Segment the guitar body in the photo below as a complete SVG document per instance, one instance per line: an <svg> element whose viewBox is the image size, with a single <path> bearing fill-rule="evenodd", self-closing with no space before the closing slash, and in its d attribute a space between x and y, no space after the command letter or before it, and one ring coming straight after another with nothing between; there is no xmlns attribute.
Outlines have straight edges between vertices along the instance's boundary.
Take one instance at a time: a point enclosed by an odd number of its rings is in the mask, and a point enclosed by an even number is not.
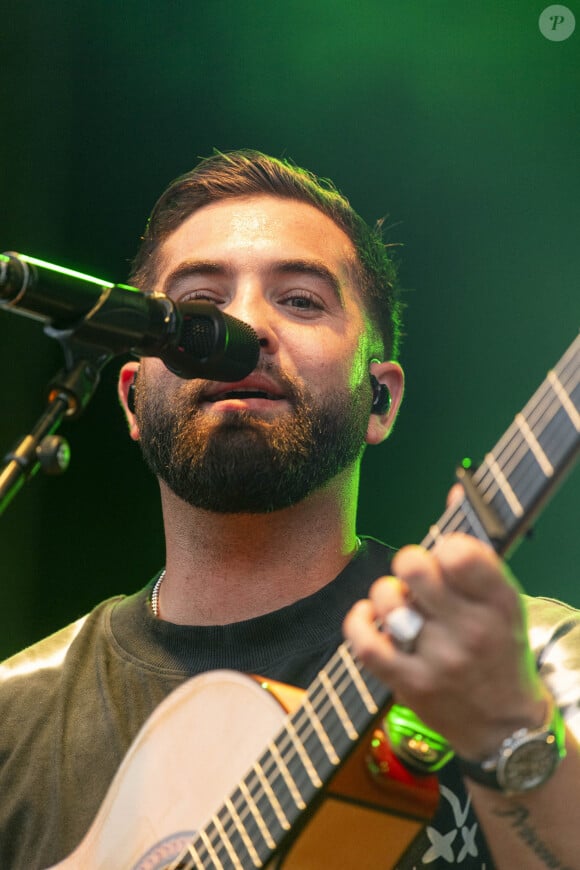
<svg viewBox="0 0 580 870"><path fill-rule="evenodd" d="M86 837L72 854L52 870L159 870L171 864L224 801L261 752L280 729L288 709L294 709L304 695L302 691L228 671L215 671L196 677L171 693L149 718L129 750ZM403 785L403 812L392 814L398 798L374 783L364 767L368 741L362 740L354 755L332 780L317 808L297 837L268 864L286 870L317 870L334 865L344 870L381 870L391 867L433 812L437 801L435 778L427 778L420 795ZM207 870L221 865L203 862Z"/></svg>

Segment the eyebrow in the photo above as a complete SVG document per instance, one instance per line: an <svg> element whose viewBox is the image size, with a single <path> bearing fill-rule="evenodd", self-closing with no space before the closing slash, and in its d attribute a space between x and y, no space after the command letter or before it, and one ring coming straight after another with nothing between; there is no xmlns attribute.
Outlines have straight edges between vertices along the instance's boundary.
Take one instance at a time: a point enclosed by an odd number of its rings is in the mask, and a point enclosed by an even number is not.
<svg viewBox="0 0 580 870"><path fill-rule="evenodd" d="M316 260L294 259L275 261L267 270L275 275L286 275L299 274L321 280L330 288L338 302L343 306L343 293L339 279L325 264ZM168 275L164 283L164 291L167 296L175 289L181 280L198 275L207 276L229 277L234 273L227 263L222 263L206 260L186 260Z"/></svg>
<svg viewBox="0 0 580 870"><path fill-rule="evenodd" d="M195 260L186 260L173 270L167 277L164 283L163 291L167 296L175 289L179 282L185 278L192 277L196 275L210 275L227 276L230 272L225 266L216 262Z"/></svg>
<svg viewBox="0 0 580 870"><path fill-rule="evenodd" d="M312 277L316 279L321 280L330 287L337 300L342 306L343 302L343 294L341 285L337 276L324 264L318 261L297 259L277 262L272 271L279 274L299 274Z"/></svg>

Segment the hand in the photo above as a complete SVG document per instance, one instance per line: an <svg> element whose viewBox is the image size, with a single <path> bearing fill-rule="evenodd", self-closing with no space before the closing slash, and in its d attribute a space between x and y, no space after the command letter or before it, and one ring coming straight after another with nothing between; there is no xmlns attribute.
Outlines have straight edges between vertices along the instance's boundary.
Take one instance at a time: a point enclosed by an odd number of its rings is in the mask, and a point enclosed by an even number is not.
<svg viewBox="0 0 580 870"><path fill-rule="evenodd" d="M533 656L529 647L522 604L516 582L490 547L470 536L454 533L441 539L430 552L419 546L409 546L397 553L392 564L395 577L382 577L371 588L368 600L357 602L345 620L344 631L359 659L393 689L396 701L409 707L428 725L446 738L458 754L470 759L482 759L496 752L503 739L521 727L540 727L545 717L547 693L537 673ZM426 618L413 653L401 652L383 631L377 629L391 609L409 603Z"/></svg>

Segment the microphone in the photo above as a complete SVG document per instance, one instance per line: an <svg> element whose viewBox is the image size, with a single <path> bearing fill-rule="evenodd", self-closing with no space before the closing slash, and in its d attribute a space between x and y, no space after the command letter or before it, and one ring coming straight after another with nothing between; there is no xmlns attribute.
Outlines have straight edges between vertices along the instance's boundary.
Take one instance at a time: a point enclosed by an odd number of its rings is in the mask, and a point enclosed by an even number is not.
<svg viewBox="0 0 580 870"><path fill-rule="evenodd" d="M227 382L241 380L253 371L258 361L260 347L257 335L249 325L221 311L211 303L203 301L176 303L161 293L146 294L136 288L121 284L114 284L19 253L7 252L0 255L0 308L45 322L46 334L62 339L72 338L115 355L131 351L138 355L159 357L171 372L185 379L200 378Z"/></svg>

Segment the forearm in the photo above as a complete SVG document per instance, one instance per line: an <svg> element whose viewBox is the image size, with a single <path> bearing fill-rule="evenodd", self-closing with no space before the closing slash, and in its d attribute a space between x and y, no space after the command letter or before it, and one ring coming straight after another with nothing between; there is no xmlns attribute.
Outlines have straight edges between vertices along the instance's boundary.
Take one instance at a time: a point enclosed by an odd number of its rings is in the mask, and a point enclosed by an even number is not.
<svg viewBox="0 0 580 870"><path fill-rule="evenodd" d="M476 784L466 778L466 784L472 797L474 808L487 839L498 870L512 870L517 867L533 870L578 870L580 864L580 746L569 732L567 738L567 754L550 780L540 787L525 794L507 797L499 792Z"/></svg>

